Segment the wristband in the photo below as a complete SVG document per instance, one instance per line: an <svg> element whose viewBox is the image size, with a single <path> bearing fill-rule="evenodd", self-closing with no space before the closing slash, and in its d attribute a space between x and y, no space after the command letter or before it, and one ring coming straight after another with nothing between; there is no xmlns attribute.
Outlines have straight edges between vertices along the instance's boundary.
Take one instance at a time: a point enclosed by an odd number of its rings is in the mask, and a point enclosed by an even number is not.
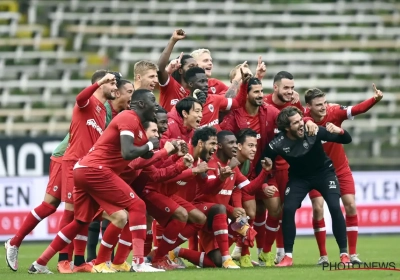
<svg viewBox="0 0 400 280"><path fill-rule="evenodd" d="M149 151L153 150L154 146L152 142L148 141L146 144L148 145L149 149Z"/></svg>

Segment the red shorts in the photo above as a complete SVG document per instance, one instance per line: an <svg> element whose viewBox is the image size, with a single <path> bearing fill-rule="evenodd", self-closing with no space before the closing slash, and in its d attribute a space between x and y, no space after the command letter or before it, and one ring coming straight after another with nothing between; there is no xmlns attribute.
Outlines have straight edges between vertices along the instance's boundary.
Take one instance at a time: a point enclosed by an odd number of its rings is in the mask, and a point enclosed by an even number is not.
<svg viewBox="0 0 400 280"><path fill-rule="evenodd" d="M75 219L84 222L91 222L101 206L106 213L110 215L118 211L129 208L130 205L141 200L131 188L117 175L111 170L107 168L101 168L82 167L80 168L76 168L73 172L75 185L74 190L74 205Z"/></svg>
<svg viewBox="0 0 400 280"><path fill-rule="evenodd" d="M156 191L145 189L142 193L143 200L146 204L147 211L149 215L153 217L157 222L157 223L163 227L166 227L172 217L174 213L180 206L184 208L188 213L197 208L194 205L182 198L174 194L169 197Z"/></svg>
<svg viewBox="0 0 400 280"><path fill-rule="evenodd" d="M199 240L200 245L206 254L207 254L214 250L219 249L218 243L217 243L213 233L214 232L210 232L203 229L198 232Z"/></svg>
<svg viewBox="0 0 400 280"><path fill-rule="evenodd" d="M211 207L217 204L218 203L205 202L203 203L195 203L194 206L199 210L206 216L207 216L209 211Z"/></svg>
<svg viewBox="0 0 400 280"><path fill-rule="evenodd" d="M337 176L339 182L340 188L340 192L341 196L349 194L351 194L355 195L355 184L354 179L351 172L347 172L345 173L341 173L343 174ZM318 191L314 190L310 190L309 195L310 199L315 199L313 198L321 197L321 195Z"/></svg>
<svg viewBox="0 0 400 280"><path fill-rule="evenodd" d="M186 186L182 186L184 187L179 188L178 193L177 191L176 195L190 202L192 202L194 199L196 195L196 188Z"/></svg>
<svg viewBox="0 0 400 280"><path fill-rule="evenodd" d="M76 162L77 161L71 160L63 160L62 165L62 174L63 172L62 181L62 186L61 201L72 204L74 203L73 195L74 189L74 177L73 168Z"/></svg>
<svg viewBox="0 0 400 280"><path fill-rule="evenodd" d="M46 193L58 199L59 200L61 200L62 190L62 164L51 159L50 161L49 172L49 179L46 190Z"/></svg>

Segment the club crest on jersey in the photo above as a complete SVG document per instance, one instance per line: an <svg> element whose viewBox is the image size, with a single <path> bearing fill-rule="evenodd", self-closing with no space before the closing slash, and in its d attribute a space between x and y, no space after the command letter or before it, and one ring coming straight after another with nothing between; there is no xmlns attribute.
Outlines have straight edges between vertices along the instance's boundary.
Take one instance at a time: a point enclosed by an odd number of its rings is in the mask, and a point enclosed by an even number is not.
<svg viewBox="0 0 400 280"><path fill-rule="evenodd" d="M169 207L165 207L165 211L167 212L171 212L170 211Z"/></svg>
<svg viewBox="0 0 400 280"><path fill-rule="evenodd" d="M210 111L210 112L214 112L214 106L211 104L209 104L208 107Z"/></svg>
<svg viewBox="0 0 400 280"><path fill-rule="evenodd" d="M216 88L214 87L212 87L210 88L213 94L217 93L216 92Z"/></svg>
<svg viewBox="0 0 400 280"><path fill-rule="evenodd" d="M54 186L53 189L54 193L55 192L58 190L58 186Z"/></svg>
<svg viewBox="0 0 400 280"><path fill-rule="evenodd" d="M310 148L309 147L309 145L305 139L303 142L303 147L306 149Z"/></svg>
<svg viewBox="0 0 400 280"><path fill-rule="evenodd" d="M131 192L130 195L131 198L134 198L135 197L133 192Z"/></svg>
<svg viewBox="0 0 400 280"><path fill-rule="evenodd" d="M101 108L98 104L96 107L96 112L99 113L101 112Z"/></svg>
<svg viewBox="0 0 400 280"><path fill-rule="evenodd" d="M285 191L285 195L288 195L290 191L290 187L287 187Z"/></svg>

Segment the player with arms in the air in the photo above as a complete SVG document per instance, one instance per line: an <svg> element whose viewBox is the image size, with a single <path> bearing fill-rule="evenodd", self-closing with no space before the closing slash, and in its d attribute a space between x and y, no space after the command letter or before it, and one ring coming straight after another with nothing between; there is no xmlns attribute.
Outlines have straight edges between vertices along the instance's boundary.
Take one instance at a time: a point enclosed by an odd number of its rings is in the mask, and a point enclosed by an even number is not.
<svg viewBox="0 0 400 280"><path fill-rule="evenodd" d="M296 234L295 217L296 212L307 193L313 189L318 190L322 195L328 206L332 219L332 226L334 235L340 251L340 261L348 264L350 260L347 250L346 226L340 206L340 194L339 183L332 162L323 149L321 141L326 141L346 144L350 143L352 139L349 133L331 123L325 128L320 126L316 136L309 136L305 134L305 128L303 118L303 114L297 107L287 107L280 112L277 121L278 128L281 132L269 143L264 152L265 156L275 160L278 155L284 158L289 163L289 180L285 192L285 200L283 207L282 222L284 241L285 256L277 266L293 266L293 247Z"/></svg>
<svg viewBox="0 0 400 280"><path fill-rule="evenodd" d="M322 145L326 153L331 158L336 171L340 187L341 198L346 212L346 223L347 235L350 258L352 263L362 263L358 257L356 249L358 232L358 219L355 198L355 185L351 170L343 146L337 143L327 142ZM379 102L383 97L382 92L376 88L375 84L373 84L374 96L354 106L344 106L327 104L325 93L316 88L307 90L305 96L307 107L305 115L312 117L315 123L325 127L328 123L332 123L337 126L341 127L343 121L347 120L351 120L358 115L366 112ZM313 225L320 253L320 258L317 264L329 263L326 248L326 235L323 206L324 201L320 193L316 190L312 190L309 195L313 206Z"/></svg>
<svg viewBox="0 0 400 280"><path fill-rule="evenodd" d="M178 101L188 96L190 92L187 88L187 84L184 78L187 70L193 67L197 67L197 63L194 58L189 55L185 55L181 54L179 58L177 58L175 66L177 67L170 76L166 69L170 56L175 45L178 41L184 39L186 35L182 28L174 31L167 46L166 46L159 59L158 64L159 71L158 72L158 78L160 86L160 105L164 108L169 112Z"/></svg>

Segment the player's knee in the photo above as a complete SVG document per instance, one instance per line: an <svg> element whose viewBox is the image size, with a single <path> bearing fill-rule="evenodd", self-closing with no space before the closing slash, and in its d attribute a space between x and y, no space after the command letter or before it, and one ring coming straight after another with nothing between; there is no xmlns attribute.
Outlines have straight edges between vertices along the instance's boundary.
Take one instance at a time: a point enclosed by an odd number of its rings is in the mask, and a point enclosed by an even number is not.
<svg viewBox="0 0 400 280"><path fill-rule="evenodd" d="M182 207L178 207L174 213L174 218L182 222L187 222L188 220L188 213L186 209Z"/></svg>
<svg viewBox="0 0 400 280"><path fill-rule="evenodd" d="M189 217L188 220L193 223L198 224L204 225L205 224L207 219L205 215L200 211L196 209L194 209L189 213Z"/></svg>
<svg viewBox="0 0 400 280"><path fill-rule="evenodd" d="M298 207L298 205L291 203L284 203L283 207L282 211L283 209L283 215L294 215Z"/></svg>
<svg viewBox="0 0 400 280"><path fill-rule="evenodd" d="M313 219L315 220L319 220L323 218L324 214L324 207L323 209L324 204L324 200L322 197L319 197L312 199Z"/></svg>
<svg viewBox="0 0 400 280"><path fill-rule="evenodd" d="M65 203L65 210L72 211L74 211L74 205L70 203Z"/></svg>
<svg viewBox="0 0 400 280"><path fill-rule="evenodd" d="M208 256L212 261L215 265L217 267L222 267L222 257L220 252L219 249L215 249L217 250L214 250L208 253Z"/></svg>
<svg viewBox="0 0 400 280"><path fill-rule="evenodd" d="M116 226L120 228L123 228L127 222L128 218L128 217L127 213L123 210L120 210L110 215L110 222L114 224Z"/></svg>
<svg viewBox="0 0 400 280"><path fill-rule="evenodd" d="M329 211L331 214L331 216L334 216L336 213L338 216L339 212L341 216L342 214L340 204L338 201L334 200L328 200L326 201L328 205Z"/></svg>
<svg viewBox="0 0 400 280"><path fill-rule="evenodd" d="M246 208L245 207L245 211L247 215L250 219L254 220L256 215L256 210L250 207Z"/></svg>
<svg viewBox="0 0 400 280"><path fill-rule="evenodd" d="M213 205L210 209L210 213L211 211L214 215L217 214L226 214L226 207L224 205L220 204L217 204Z"/></svg>
<svg viewBox="0 0 400 280"><path fill-rule="evenodd" d="M281 211L282 209L279 203L275 204L274 204L269 207L268 208L268 215L271 215L273 217L280 217L282 211Z"/></svg>
<svg viewBox="0 0 400 280"><path fill-rule="evenodd" d="M60 205L61 201L53 196L49 194L46 193L45 195L44 202L45 202L51 205L56 208Z"/></svg>

